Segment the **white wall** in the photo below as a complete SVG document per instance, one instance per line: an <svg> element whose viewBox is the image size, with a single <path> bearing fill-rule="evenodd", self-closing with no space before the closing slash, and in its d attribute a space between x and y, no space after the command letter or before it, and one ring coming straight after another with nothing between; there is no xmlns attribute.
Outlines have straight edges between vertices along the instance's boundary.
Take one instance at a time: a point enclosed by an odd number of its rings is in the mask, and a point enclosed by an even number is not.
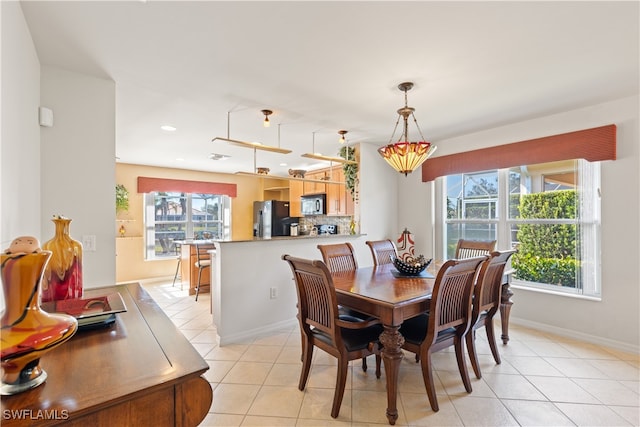
<svg viewBox="0 0 640 427"><path fill-rule="evenodd" d="M602 300L596 302L573 297L553 295L515 288L511 318L515 322L590 341L633 351L640 351L640 274L639 270L640 248L640 223L639 186L640 182L639 115L639 97L634 96L599 105L540 118L437 142L438 155L442 155L611 124L617 124L617 160L602 162L602 225L601 229L602 253ZM427 229L417 228L413 231L418 242L427 241L434 234L431 195L432 183L420 183L420 175L411 176L412 184L399 187L401 205L400 220L431 225Z"/></svg>
<svg viewBox="0 0 640 427"><path fill-rule="evenodd" d="M115 284L115 85L113 81L96 78L43 65L41 73L41 104L53 110L54 126L41 129L41 172L42 176L41 215L41 224L45 241L54 236L54 226L51 220L53 215L61 215L71 218L70 235L82 243L82 236L96 235L96 252L83 251L83 281L85 289Z"/></svg>
<svg viewBox="0 0 640 427"><path fill-rule="evenodd" d="M40 129L38 122L38 108L40 101L40 66L32 39L25 21L19 2L4 2L0 3L1 15L1 68L0 175L0 242L2 250L6 249L13 238L22 235L31 235L42 239L40 224Z"/></svg>

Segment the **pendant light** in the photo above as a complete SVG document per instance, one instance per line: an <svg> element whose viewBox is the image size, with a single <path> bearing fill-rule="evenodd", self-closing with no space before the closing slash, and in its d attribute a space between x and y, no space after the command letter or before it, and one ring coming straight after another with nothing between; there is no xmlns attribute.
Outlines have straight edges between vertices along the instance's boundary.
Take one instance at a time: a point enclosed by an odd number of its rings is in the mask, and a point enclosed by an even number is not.
<svg viewBox="0 0 640 427"><path fill-rule="evenodd" d="M398 118L388 145L379 148L378 151L388 164L392 166L396 171L402 173L406 176L418 167L432 155L437 147L426 141L419 127L414 114L415 109L407 106L407 91L413 88L413 83L409 82L398 84L398 90L404 91L405 97L405 103L404 107L397 110ZM410 115L413 118L421 138L420 142L409 142L408 135L408 119ZM403 132L397 142L393 143L393 139L401 117L403 121Z"/></svg>
<svg viewBox="0 0 640 427"><path fill-rule="evenodd" d="M315 152L315 132L312 132L312 152L303 154L300 156L307 158L332 162L346 164L354 164L358 162L348 160L341 157L336 157L326 156ZM343 132L347 131L340 131Z"/></svg>
<svg viewBox="0 0 640 427"><path fill-rule="evenodd" d="M263 126L266 127L270 127L270 123L269 116L270 115L273 113L271 110L265 109L266 110L261 110L265 117L263 121Z"/></svg>
<svg viewBox="0 0 640 427"><path fill-rule="evenodd" d="M280 153L283 154L287 154L292 152L292 150L266 145L259 142L249 142L232 139L231 140L229 136L230 132L230 111L227 114L227 137L216 137L212 139L212 143L217 140L225 141L233 145L239 146L256 150L260 150Z"/></svg>

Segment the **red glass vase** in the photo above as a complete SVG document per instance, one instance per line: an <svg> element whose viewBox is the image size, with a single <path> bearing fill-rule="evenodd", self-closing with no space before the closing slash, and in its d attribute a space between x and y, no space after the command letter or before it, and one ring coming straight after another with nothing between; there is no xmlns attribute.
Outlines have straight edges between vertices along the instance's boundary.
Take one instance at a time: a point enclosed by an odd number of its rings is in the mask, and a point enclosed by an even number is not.
<svg viewBox="0 0 640 427"><path fill-rule="evenodd" d="M69 232L71 219L60 216L55 216L52 220L55 225L55 236L43 245L43 250L48 250L52 252L52 257L45 270L44 279L42 290L42 302L81 298L83 291L82 260L82 244L71 237Z"/></svg>

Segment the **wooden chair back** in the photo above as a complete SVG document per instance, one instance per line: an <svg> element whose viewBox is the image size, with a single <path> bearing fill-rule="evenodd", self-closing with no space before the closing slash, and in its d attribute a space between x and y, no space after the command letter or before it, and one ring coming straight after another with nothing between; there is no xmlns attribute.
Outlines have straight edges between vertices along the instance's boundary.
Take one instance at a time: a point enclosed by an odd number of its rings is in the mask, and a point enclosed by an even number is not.
<svg viewBox="0 0 640 427"><path fill-rule="evenodd" d="M298 298L298 317L301 329L306 336L311 336L312 332L311 328L316 328L322 333L330 337L333 346L337 347L342 344L336 321L338 317L338 306L335 291L329 270L326 265L318 260L309 260L286 255L282 258L288 262L293 272Z"/></svg>
<svg viewBox="0 0 640 427"><path fill-rule="evenodd" d="M510 258L516 251L514 250L509 250L505 251L492 251L490 260L482 266L479 272L476 285L474 289L473 308L471 323L474 326L481 312L487 312L493 315L499 308L501 300L502 279L505 267Z"/></svg>
<svg viewBox="0 0 640 427"><path fill-rule="evenodd" d="M324 262L331 273L345 271L352 271L358 268L357 260L356 260L353 247L350 243L346 242L344 243L324 245L319 245L316 247L320 250Z"/></svg>
<svg viewBox="0 0 640 427"><path fill-rule="evenodd" d="M393 263L393 259L397 257L397 251L395 245L391 239L385 239L387 240L369 241L365 242L370 248L375 266L385 264L389 264Z"/></svg>
<svg viewBox="0 0 640 427"><path fill-rule="evenodd" d="M426 333L425 343L429 345L435 343L439 333L451 328L455 328L457 337L463 336L469 328L471 318L472 296L476 275L483 261L487 260L487 256L448 260L439 270L435 281L430 304L429 321Z"/></svg>
<svg viewBox="0 0 640 427"><path fill-rule="evenodd" d="M457 244L455 255L456 259L470 258L488 255L495 250L496 241L494 240L489 241L485 240L470 240L460 239Z"/></svg>

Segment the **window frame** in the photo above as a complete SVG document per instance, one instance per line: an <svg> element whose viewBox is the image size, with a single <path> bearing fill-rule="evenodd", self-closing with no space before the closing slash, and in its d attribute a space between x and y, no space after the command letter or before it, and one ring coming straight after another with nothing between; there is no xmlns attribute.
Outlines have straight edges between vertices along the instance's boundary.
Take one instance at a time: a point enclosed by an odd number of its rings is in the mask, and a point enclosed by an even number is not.
<svg viewBox="0 0 640 427"><path fill-rule="evenodd" d="M145 231L144 235L145 243L144 257L145 261L149 261L164 260L174 258L176 254L175 251L168 250L165 255L156 254L156 226L160 224L184 224L184 240L193 240L194 236L194 224L217 224L219 232L217 236L212 236L211 240L229 240L231 237L231 200L229 196L224 194L206 194L213 199L218 198L219 200L218 206L219 212L219 219L194 219L193 206L193 197L203 199L203 193L190 193L178 191L154 191L143 194L144 212L143 218ZM166 193L171 198L179 198L184 197L186 201L185 205L186 213L184 220L174 221L156 220L156 201L159 193ZM174 241L182 239L171 239L171 247L175 248ZM210 229L207 225L206 230Z"/></svg>
<svg viewBox="0 0 640 427"><path fill-rule="evenodd" d="M576 189L578 202L576 219L518 219L509 217L509 180L511 168L493 169L498 174L498 194L496 219L447 219L447 176L435 178L435 199L436 203L435 234L437 243L435 257L442 259L447 259L447 229L450 224L482 224L495 225L497 243L496 248L512 248L512 226L519 224L575 224L579 235L580 259L582 263L581 273L578 279L580 287L573 288L530 282L510 277L511 284L516 287L562 295L570 295L599 300L602 294L601 283L600 230L600 162L588 162L584 160L577 160L575 171L577 175ZM460 175L491 172L489 170L454 174ZM507 271L513 272L508 265ZM544 173L539 177L544 180ZM545 191L543 186L539 192Z"/></svg>

